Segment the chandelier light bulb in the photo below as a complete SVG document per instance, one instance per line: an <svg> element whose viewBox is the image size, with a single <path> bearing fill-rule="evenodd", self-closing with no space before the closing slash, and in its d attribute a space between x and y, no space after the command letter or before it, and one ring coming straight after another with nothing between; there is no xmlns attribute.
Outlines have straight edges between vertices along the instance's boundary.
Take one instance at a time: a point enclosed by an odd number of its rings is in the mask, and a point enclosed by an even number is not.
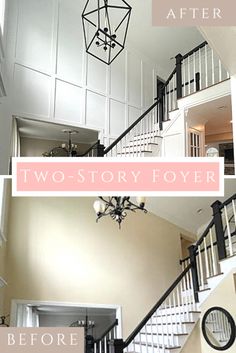
<svg viewBox="0 0 236 353"><path fill-rule="evenodd" d="M98 200L96 200L93 205L95 212L97 215L102 213L105 212L105 204L102 202Z"/></svg>
<svg viewBox="0 0 236 353"><path fill-rule="evenodd" d="M136 200L138 204L139 205L141 206L139 207L144 207L144 206L146 202L146 198L144 197L137 197Z"/></svg>

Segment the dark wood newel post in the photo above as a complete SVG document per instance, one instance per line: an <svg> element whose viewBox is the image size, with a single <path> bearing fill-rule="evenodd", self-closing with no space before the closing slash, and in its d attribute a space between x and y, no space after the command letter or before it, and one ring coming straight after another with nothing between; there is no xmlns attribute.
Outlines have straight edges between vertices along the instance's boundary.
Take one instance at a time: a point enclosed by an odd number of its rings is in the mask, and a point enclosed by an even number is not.
<svg viewBox="0 0 236 353"><path fill-rule="evenodd" d="M198 294L199 290L199 283L197 269L197 264L195 250L195 246L193 245L188 248L190 256L190 263L192 267L191 268L192 276L193 286L195 302L197 303L199 302L199 298Z"/></svg>
<svg viewBox="0 0 236 353"><path fill-rule="evenodd" d="M163 129L164 113L164 94L163 89L164 83L159 82L158 86L157 87L157 97L159 100L159 104L157 106L157 124L159 121L159 127L161 131Z"/></svg>
<svg viewBox="0 0 236 353"><path fill-rule="evenodd" d="M124 345L124 343L123 339L113 339L115 340L110 340L109 343L109 353L123 353Z"/></svg>
<svg viewBox="0 0 236 353"><path fill-rule="evenodd" d="M104 153L105 147L103 144L100 144L100 140L98 140L97 149L97 157L104 157Z"/></svg>
<svg viewBox="0 0 236 353"><path fill-rule="evenodd" d="M215 201L211 206L213 210L213 216L215 228L217 242L217 246L218 250L219 260L225 259L227 256L225 242L223 225L222 218L222 214L221 209L222 203L219 201Z"/></svg>
<svg viewBox="0 0 236 353"><path fill-rule="evenodd" d="M175 57L176 61L176 74L177 90L177 99L183 98L182 97L182 56L183 55L179 54Z"/></svg>

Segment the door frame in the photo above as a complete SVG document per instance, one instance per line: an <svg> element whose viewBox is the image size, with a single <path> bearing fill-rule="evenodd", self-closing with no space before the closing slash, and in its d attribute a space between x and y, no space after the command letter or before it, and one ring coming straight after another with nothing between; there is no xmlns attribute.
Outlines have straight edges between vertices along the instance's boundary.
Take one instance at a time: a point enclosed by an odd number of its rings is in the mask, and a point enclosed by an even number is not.
<svg viewBox="0 0 236 353"><path fill-rule="evenodd" d="M117 338L122 338L123 336L122 317L122 308L120 305L112 304L106 304L84 303L65 302L51 301L29 300L17 299L13 299L11 302L10 327L16 327L17 323L17 316L18 308L20 305L37 306L43 305L44 306L61 306L71 308L69 307L87 308L85 307L93 308L108 309L112 309L116 310L116 319L118 319L117 332Z"/></svg>

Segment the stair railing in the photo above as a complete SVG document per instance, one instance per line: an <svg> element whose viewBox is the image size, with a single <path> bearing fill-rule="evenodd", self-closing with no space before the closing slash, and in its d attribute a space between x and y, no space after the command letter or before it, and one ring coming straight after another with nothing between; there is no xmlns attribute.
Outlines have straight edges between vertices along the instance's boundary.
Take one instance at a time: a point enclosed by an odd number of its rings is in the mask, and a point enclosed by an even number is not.
<svg viewBox="0 0 236 353"><path fill-rule="evenodd" d="M127 352L137 352L141 353L144 347L148 351L147 347L157 348L157 351L163 352L167 349L177 347L178 343L175 333L179 334L183 334L183 327L186 322L192 322L192 315L196 309L196 304L194 295L192 278L191 273L191 265L190 263L169 288L162 296L155 305L124 342L122 339L110 341L110 353L122 353L124 349Z"/></svg>
<svg viewBox="0 0 236 353"><path fill-rule="evenodd" d="M220 274L220 261L228 257L236 254L236 246L234 246L236 231L236 194L235 194L223 203L217 201L212 204L213 218L197 242L189 248L190 256L181 261L183 268L190 262L192 266L192 272L194 291L197 294L199 290L203 290L207 288L207 282L208 278L216 276Z"/></svg>
<svg viewBox="0 0 236 353"><path fill-rule="evenodd" d="M105 331L99 338L94 341L94 347L93 352L96 353L107 353L109 350L109 342L117 338L117 333L118 319L116 319Z"/></svg>
<svg viewBox="0 0 236 353"><path fill-rule="evenodd" d="M87 151L80 155L77 156L80 157L103 157L104 155L104 149L105 149L104 145L100 143L100 139L93 144L93 145L89 147Z"/></svg>
<svg viewBox="0 0 236 353"><path fill-rule="evenodd" d="M148 109L133 123L108 147L104 150L104 155L110 157L117 156L140 157L144 151L148 153L150 144L158 144L158 139L159 133L163 128L163 123L169 120L169 113L174 110L178 109L178 100L182 98L223 81L229 78L229 74L222 65L221 61L210 47L207 42L203 42L195 48L184 55L179 54L175 57L176 61L176 65L169 77L163 85L157 89L157 95L156 102Z"/></svg>

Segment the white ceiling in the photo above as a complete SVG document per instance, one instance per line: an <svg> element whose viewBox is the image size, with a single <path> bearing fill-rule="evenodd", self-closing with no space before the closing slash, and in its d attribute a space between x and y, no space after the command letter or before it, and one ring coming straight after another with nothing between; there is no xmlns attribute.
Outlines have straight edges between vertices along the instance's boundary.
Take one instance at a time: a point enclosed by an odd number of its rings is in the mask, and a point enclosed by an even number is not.
<svg viewBox="0 0 236 353"><path fill-rule="evenodd" d="M227 96L205 103L189 109L188 114L188 120L192 128L201 129L201 125L202 126L206 124L206 129L205 131L206 135L217 134L227 132L232 132L232 115L231 96Z"/></svg>
<svg viewBox="0 0 236 353"><path fill-rule="evenodd" d="M195 234L197 234L198 229L202 227L202 225L207 224L211 220L212 212L210 205L219 198L220 202L225 200L231 196L236 192L236 179L225 179L225 196L221 198L213 197L162 197L148 198L146 206L149 211L179 226ZM197 211L202 208L202 213L198 214Z"/></svg>
<svg viewBox="0 0 236 353"><path fill-rule="evenodd" d="M236 40L236 26L226 26L224 27L214 26L212 27L200 27L199 29L206 39L210 45L218 54L227 69L231 75L236 74L236 48L235 44Z"/></svg>
<svg viewBox="0 0 236 353"><path fill-rule="evenodd" d="M175 63L174 60L170 60L170 58L175 57L179 52L183 55L205 40L196 27L152 27L152 0L128 0L128 2L132 7L132 11L129 30L128 33L128 42L133 44L135 48L145 53L147 57L151 58L156 64L162 68L166 75L169 75L174 68Z"/></svg>
<svg viewBox="0 0 236 353"><path fill-rule="evenodd" d="M64 125L47 122L28 119L22 118L17 118L17 124L19 132L21 137L35 138L39 139L48 140L62 141L67 142L68 140L68 134L63 132L64 129L68 130L69 129L78 131L78 133L72 136L72 141L75 143L91 143L95 142L98 138L98 131L94 130Z"/></svg>

